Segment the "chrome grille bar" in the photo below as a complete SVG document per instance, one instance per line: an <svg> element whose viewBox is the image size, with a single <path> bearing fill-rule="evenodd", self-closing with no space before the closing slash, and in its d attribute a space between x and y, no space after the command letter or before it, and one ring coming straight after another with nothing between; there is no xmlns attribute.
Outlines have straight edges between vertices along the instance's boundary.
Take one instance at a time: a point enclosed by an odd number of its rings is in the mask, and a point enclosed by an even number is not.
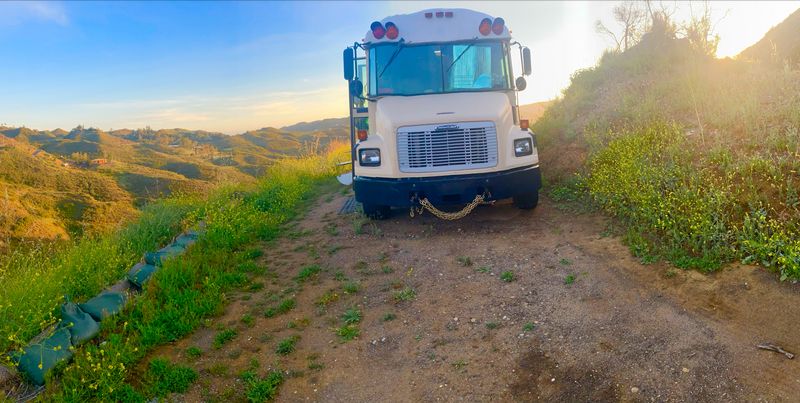
<svg viewBox="0 0 800 403"><path fill-rule="evenodd" d="M433 125L409 126L399 128L397 134L398 158L401 172L438 172L450 170L459 170L483 168L497 166L497 134L493 122L464 122L460 123Z"/></svg>

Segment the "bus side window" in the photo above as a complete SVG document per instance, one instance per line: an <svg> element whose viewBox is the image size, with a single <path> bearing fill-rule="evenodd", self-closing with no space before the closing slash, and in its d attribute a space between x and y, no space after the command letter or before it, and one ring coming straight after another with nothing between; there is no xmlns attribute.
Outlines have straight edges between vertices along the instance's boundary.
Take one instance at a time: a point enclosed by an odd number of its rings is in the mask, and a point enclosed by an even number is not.
<svg viewBox="0 0 800 403"><path fill-rule="evenodd" d="M369 60L368 79L368 86L364 86L369 89L369 94L373 96L377 94L377 76L375 64L376 55L375 53L379 50L376 48L374 49L369 49L367 52L367 60Z"/></svg>
<svg viewBox="0 0 800 403"><path fill-rule="evenodd" d="M359 108L364 107L366 102L365 100L366 96L365 94L366 90L365 86L367 85L366 77L367 75L366 63L363 59L361 60L357 60L355 69L354 80L358 81L362 84L361 88L361 92L357 93L353 93L353 108Z"/></svg>

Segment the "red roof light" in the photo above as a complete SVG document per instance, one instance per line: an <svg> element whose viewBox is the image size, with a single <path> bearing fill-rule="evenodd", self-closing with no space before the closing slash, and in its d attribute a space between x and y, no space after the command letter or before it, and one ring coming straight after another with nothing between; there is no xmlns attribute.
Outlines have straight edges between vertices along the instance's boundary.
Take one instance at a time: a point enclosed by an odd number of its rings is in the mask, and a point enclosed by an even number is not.
<svg viewBox="0 0 800 403"><path fill-rule="evenodd" d="M371 24L371 29L373 36L377 39L382 39L386 33L386 30L380 22L376 21Z"/></svg>
<svg viewBox="0 0 800 403"><path fill-rule="evenodd" d="M496 35L501 35L503 32L505 27L504 24L504 19L499 17L494 20L494 21L492 25L492 32Z"/></svg>
<svg viewBox="0 0 800 403"><path fill-rule="evenodd" d="M386 25L386 38L392 40L397 39L397 38L399 34L399 30L396 25L392 22L387 22Z"/></svg>
<svg viewBox="0 0 800 403"><path fill-rule="evenodd" d="M492 29L492 23L491 19L487 18L484 18L481 22L479 26L479 32L484 36L489 35Z"/></svg>

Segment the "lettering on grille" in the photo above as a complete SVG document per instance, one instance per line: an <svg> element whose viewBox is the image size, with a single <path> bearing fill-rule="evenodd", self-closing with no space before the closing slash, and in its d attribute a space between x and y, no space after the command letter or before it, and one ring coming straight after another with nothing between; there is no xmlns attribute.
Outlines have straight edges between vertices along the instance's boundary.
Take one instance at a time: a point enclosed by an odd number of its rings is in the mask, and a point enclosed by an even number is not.
<svg viewBox="0 0 800 403"><path fill-rule="evenodd" d="M401 172L433 172L483 168L497 166L497 138L495 126L492 122L465 122L461 123L400 127L397 134L399 164Z"/></svg>

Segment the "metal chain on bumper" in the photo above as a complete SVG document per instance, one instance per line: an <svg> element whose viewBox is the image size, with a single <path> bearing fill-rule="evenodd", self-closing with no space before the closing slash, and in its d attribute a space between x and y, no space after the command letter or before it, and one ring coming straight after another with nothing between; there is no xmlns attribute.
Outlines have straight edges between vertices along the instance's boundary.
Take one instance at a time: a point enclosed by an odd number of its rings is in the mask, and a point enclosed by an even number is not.
<svg viewBox="0 0 800 403"><path fill-rule="evenodd" d="M461 210L457 212L448 212L442 211L432 205L432 203L426 198L419 199L420 207L411 206L410 211L410 217L414 218L416 212L416 215L421 215L425 209L427 210L432 214L437 217L444 220L458 220L468 215L480 204L490 204L494 202L483 202L487 196L486 194L480 195L480 194L475 197L473 201L468 204Z"/></svg>

